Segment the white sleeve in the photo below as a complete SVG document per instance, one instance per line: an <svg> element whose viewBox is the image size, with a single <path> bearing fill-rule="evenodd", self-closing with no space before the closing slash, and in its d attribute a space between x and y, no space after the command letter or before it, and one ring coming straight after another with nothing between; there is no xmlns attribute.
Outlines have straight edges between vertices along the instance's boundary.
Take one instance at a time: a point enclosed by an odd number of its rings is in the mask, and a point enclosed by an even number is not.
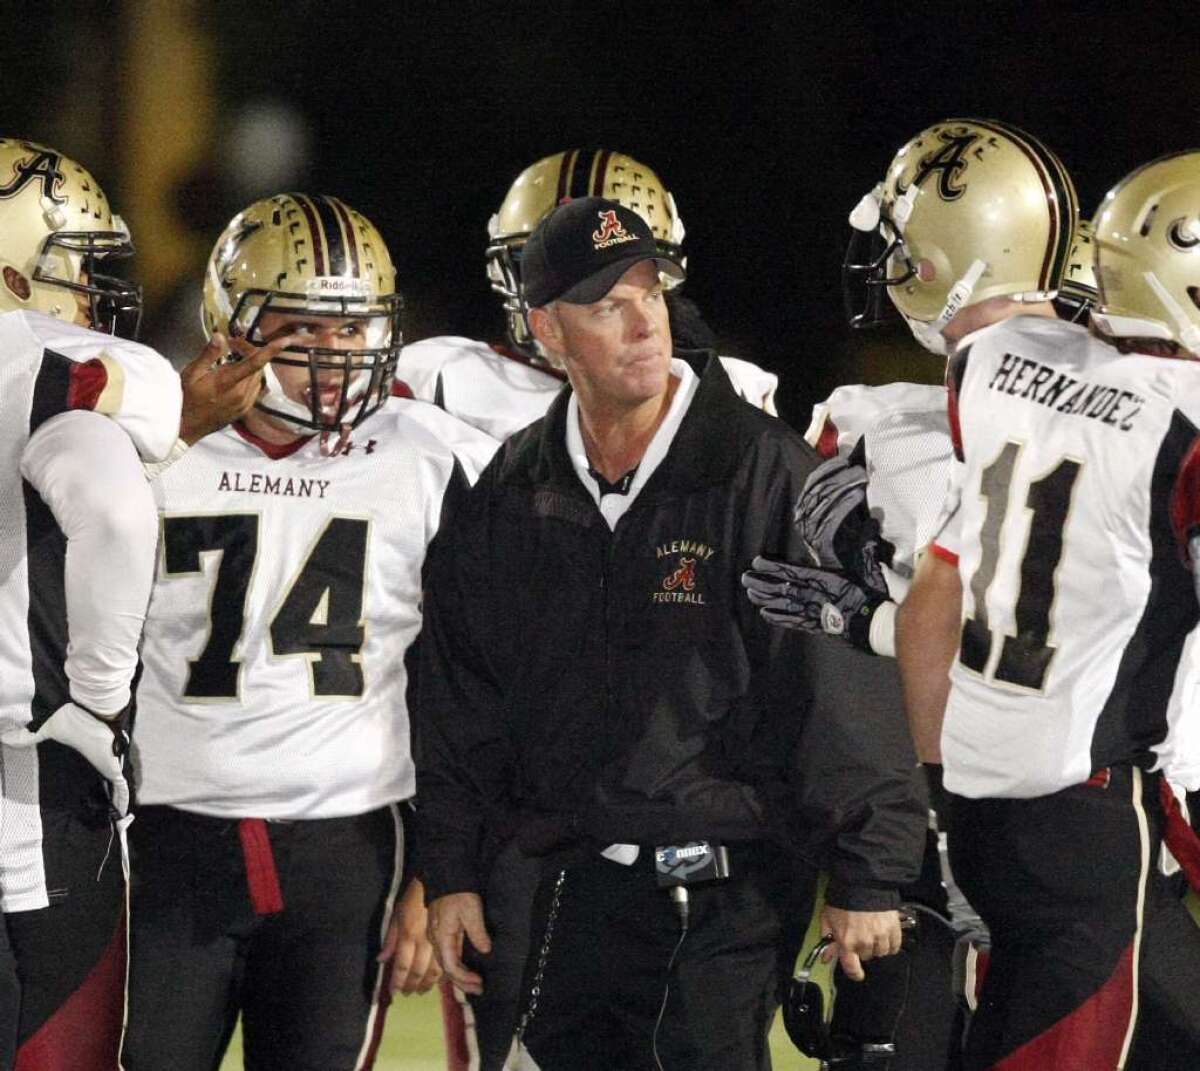
<svg viewBox="0 0 1200 1071"><path fill-rule="evenodd" d="M960 511L963 487L967 474L966 465L954 459L951 465L950 476L945 496L931 542L938 548L943 557L957 559L961 549L961 520Z"/></svg>
<svg viewBox="0 0 1200 1071"><path fill-rule="evenodd" d="M128 703L139 641L153 581L157 539L157 517L154 501L133 441L116 423L94 412L70 411L47 420L30 439L21 458L21 472L42 498L66 537L65 590L68 630L66 668L72 700L99 714L114 715Z"/></svg>

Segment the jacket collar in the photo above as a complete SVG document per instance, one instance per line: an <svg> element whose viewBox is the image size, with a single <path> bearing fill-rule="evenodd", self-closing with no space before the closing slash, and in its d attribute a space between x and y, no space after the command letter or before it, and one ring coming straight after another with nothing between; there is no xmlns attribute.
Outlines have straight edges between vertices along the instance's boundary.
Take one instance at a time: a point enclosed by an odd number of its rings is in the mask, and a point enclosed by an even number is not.
<svg viewBox="0 0 1200 1071"><path fill-rule="evenodd" d="M655 496L661 490L686 491L712 484L730 475L737 468L748 431L744 419L747 403L737 396L718 357L709 351L676 351L676 355L701 372L697 391L665 457L646 485L640 497ZM501 478L503 482L516 481L554 487L558 491L576 490L588 498L576 475L565 446L565 427L570 389L569 385L557 395L545 417L518 437L505 464Z"/></svg>

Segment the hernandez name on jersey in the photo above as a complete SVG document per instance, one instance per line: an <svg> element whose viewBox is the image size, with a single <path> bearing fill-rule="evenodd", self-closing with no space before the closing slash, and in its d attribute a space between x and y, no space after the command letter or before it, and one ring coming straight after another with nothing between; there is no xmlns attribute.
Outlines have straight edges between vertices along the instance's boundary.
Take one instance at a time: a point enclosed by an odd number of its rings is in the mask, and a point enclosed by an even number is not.
<svg viewBox="0 0 1200 1071"><path fill-rule="evenodd" d="M1200 518L1200 365L1190 361L1121 354L1080 327L1037 317L1021 317L964 339L951 370L951 424L964 458L961 486L956 478L957 547L938 539L938 554L957 560L964 591L961 648L955 663L942 740L946 788L971 797L1028 797L1048 794L1085 780L1097 769L1122 762L1162 763L1169 777L1189 789L1200 787L1200 728L1182 717L1195 695L1194 629L1200 614L1186 544Z"/></svg>
<svg viewBox="0 0 1200 1071"><path fill-rule="evenodd" d="M414 342L402 348L397 374L416 398L432 402L467 423L501 440L541 418L566 380L565 374L549 367L540 367L508 350L463 337L445 336ZM720 358L736 392L753 404L774 414L774 396L778 383L777 376L738 358Z"/></svg>
<svg viewBox="0 0 1200 1071"><path fill-rule="evenodd" d="M0 726L25 725L31 718L35 687L58 696L53 709L67 698L63 667L67 656L65 606L54 594L62 590L66 546L53 516L22 478L22 459L38 429L56 415L74 410L91 410L108 416L127 433L144 460L158 460L167 454L178 436L181 401L180 380L167 361L151 349L33 312L15 311L0 315L0 415L0 500L4 505L0 544L0 597L6 610L0 633ZM32 600L39 607L39 667L55 676L56 687L34 679L30 611Z"/></svg>
<svg viewBox="0 0 1200 1071"><path fill-rule="evenodd" d="M943 386L896 383L882 386L847 385L837 388L825 401L814 406L813 416L805 438L824 457L849 454L861 444L868 478L867 499L873 515L880 521L882 534L895 548L891 567L883 567L892 598L900 602L907 593L919 549L924 548L935 535L953 463L953 454L946 408L946 392Z"/></svg>
<svg viewBox="0 0 1200 1071"><path fill-rule="evenodd" d="M338 456L323 456L315 436L289 455L272 459L234 427L209 436L166 471L154 486L163 524L159 570L147 619L135 746L143 803L166 804L218 817L313 818L359 814L412 795L414 782L405 699L405 651L420 629L421 566L440 517L442 498L457 458L472 481L490 458L496 442L426 403L394 398L357 428Z"/></svg>

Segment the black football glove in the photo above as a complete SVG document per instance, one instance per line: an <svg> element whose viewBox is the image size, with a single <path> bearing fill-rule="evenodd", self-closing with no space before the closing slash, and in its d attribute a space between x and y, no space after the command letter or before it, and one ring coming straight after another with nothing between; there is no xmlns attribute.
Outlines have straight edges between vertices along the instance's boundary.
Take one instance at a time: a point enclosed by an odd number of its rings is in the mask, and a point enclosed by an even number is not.
<svg viewBox="0 0 1200 1071"><path fill-rule="evenodd" d="M856 578L840 572L756 557L751 564L751 569L742 575L742 583L751 602L758 607L763 618L775 626L843 637L859 648L870 652L870 622L878 606L887 600L886 594L868 589Z"/></svg>
<svg viewBox="0 0 1200 1071"><path fill-rule="evenodd" d="M867 474L864 467L839 456L825 461L810 474L795 505L793 519L799 535L810 556L808 564L857 578L865 590L887 597L887 587L880 565L890 563L894 547L882 537L878 521L871 515L867 501Z"/></svg>

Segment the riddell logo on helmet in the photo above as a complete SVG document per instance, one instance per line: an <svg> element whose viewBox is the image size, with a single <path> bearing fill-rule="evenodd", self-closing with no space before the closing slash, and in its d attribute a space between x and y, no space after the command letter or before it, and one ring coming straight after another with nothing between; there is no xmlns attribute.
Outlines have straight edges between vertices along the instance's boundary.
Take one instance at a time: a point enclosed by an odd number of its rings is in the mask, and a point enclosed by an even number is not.
<svg viewBox="0 0 1200 1071"><path fill-rule="evenodd" d="M321 276L307 280L305 284L306 293L326 293L330 292L341 293L349 293L353 296L364 296L366 292L363 281L357 278L348 278L336 276Z"/></svg>
<svg viewBox="0 0 1200 1071"><path fill-rule="evenodd" d="M593 232L592 236L595 250L601 249L627 242L636 240L636 236L629 234L618 219L615 210L605 210L598 213L600 220L600 229Z"/></svg>

